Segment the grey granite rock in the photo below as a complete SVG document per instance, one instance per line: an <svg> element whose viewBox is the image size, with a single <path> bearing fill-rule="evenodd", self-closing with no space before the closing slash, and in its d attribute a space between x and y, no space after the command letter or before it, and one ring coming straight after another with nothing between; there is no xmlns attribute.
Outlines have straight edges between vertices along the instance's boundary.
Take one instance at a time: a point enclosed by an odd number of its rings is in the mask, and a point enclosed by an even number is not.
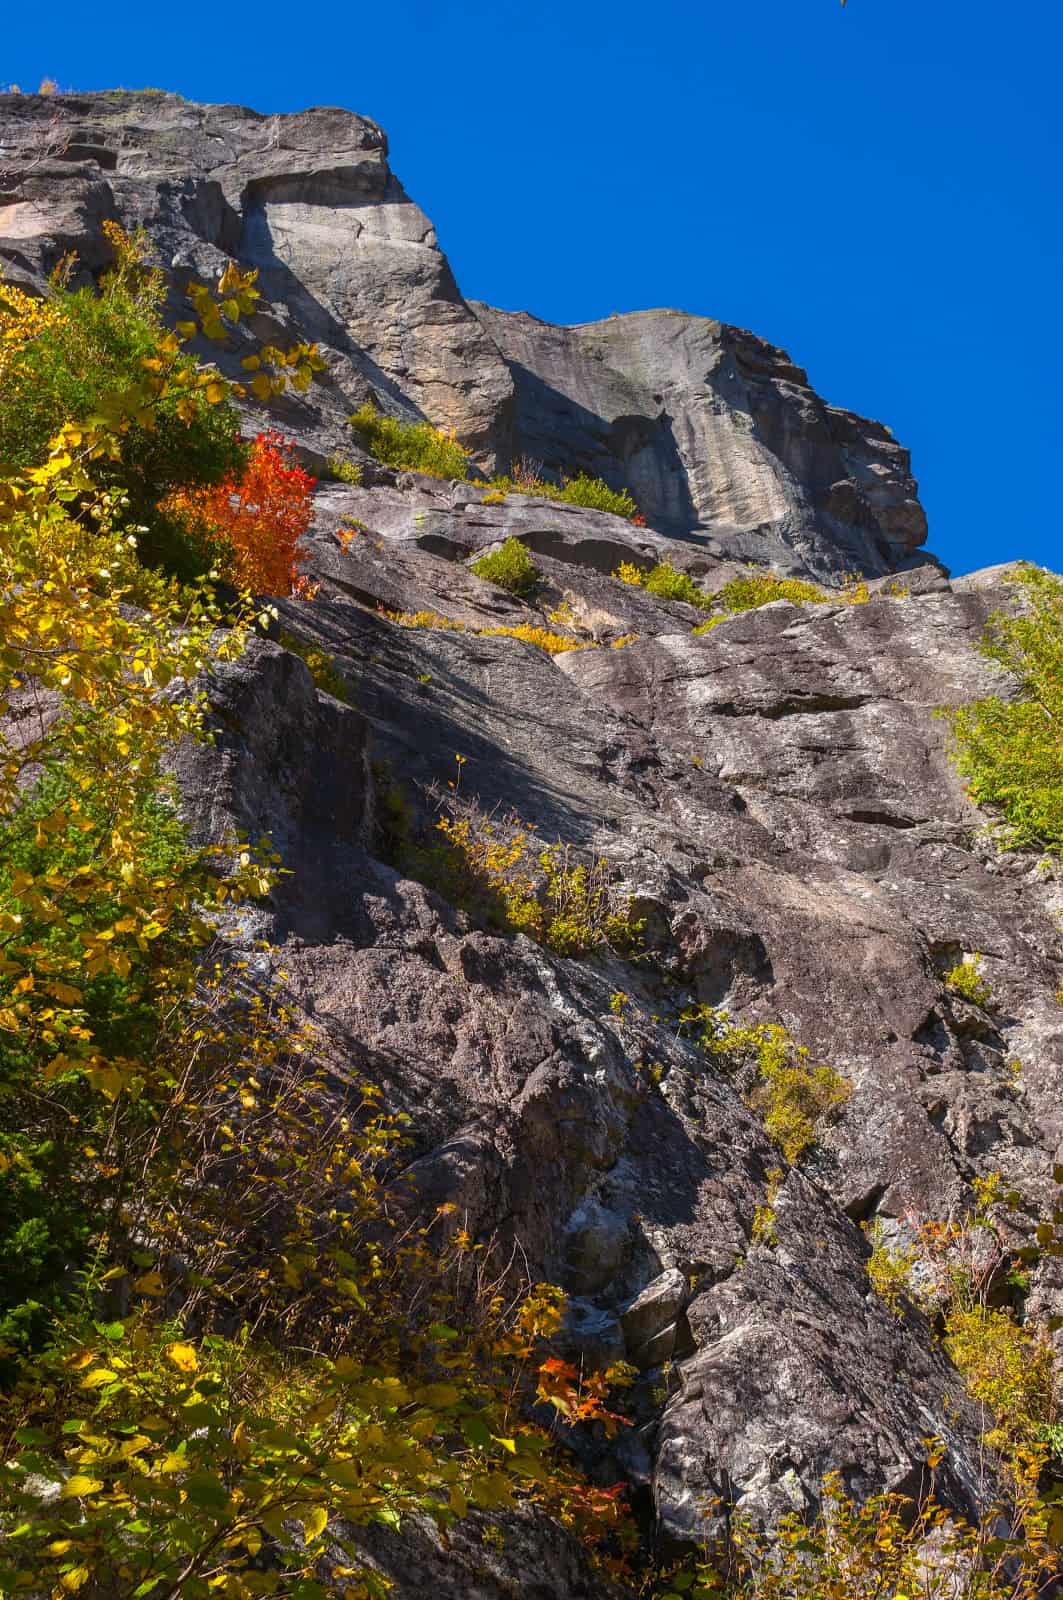
<svg viewBox="0 0 1063 1600"><path fill-rule="evenodd" d="M492 505L476 487L372 469L364 488L323 487L305 564L319 598L277 601L277 627L208 684L217 742L177 753L176 771L195 838L270 833L294 874L230 932L279 947L255 953L256 971L280 973L327 1057L378 1082L410 1122L409 1174L425 1207L453 1201L474 1238L572 1296L558 1348L593 1365L625 1352L643 1370L630 1395L632 1425L618 1440L572 1439L600 1484L626 1474L673 1539L696 1542L734 1505L765 1521L816 1505L824 1473L836 1470L854 1493L922 1488L926 1436L946 1441L943 1494L963 1510L992 1494L976 1415L932 1330L914 1310L893 1317L869 1289L864 1222L891 1233L964 1210L973 1178L999 1171L1029 1199L1020 1232L1047 1198L1063 1144L1060 883L1028 854L997 856L950 763L938 708L1014 687L975 648L989 611L1013 599L998 569L952 582L916 552L925 532L905 454L885 430L824 405L780 351L717 323L661 311L570 330L464 305L426 222L388 172L383 134L364 118L322 109L287 118L144 96L0 97L0 259L5 273L36 284L63 249L76 248L88 273L105 266L99 219L144 223L175 283L234 258L261 266L273 324L326 345L330 379L278 418L313 454L340 447L344 412L370 391L397 410L452 424L486 457L515 449L633 485L654 527L521 495ZM415 830L435 820L431 790L459 780L463 796L534 823L540 838L606 857L645 923L646 960L570 959L482 927L411 875L393 836L396 790ZM443 1548L422 1530L373 1535L371 1554L404 1595L594 1597L611 1593L559 1529L528 1511L497 1546L473 1523ZM777 1021L850 1080L852 1095L799 1169L787 1168L748 1101L749 1081L698 1051L680 1019L691 1001L725 1007L745 1021ZM874 575L868 603L771 604L696 635L702 613L619 581L616 567L669 561L714 592L750 558L835 581L849 567ZM515 536L541 570L536 592L520 601L468 570L478 553ZM986 1012L950 996L943 972L978 951L996 1003ZM521 622L569 630L590 648L551 657L527 642L476 631ZM1063 1312L1063 1285L1052 1262L1034 1271L1028 1306L1047 1315ZM344 697L320 691L285 635L330 655ZM436 611L461 629L403 628L381 612ZM770 1242L753 1221L768 1199L776 1213ZM31 727L42 708L14 702L7 715Z"/></svg>
<svg viewBox="0 0 1063 1600"><path fill-rule="evenodd" d="M530 456L552 477L586 470L634 493L652 527L687 542L694 562L751 561L834 580L849 570L876 576L912 564L927 532L907 454L886 428L823 402L784 352L747 332L672 310L647 311L570 329L464 302L431 223L390 171L386 136L373 121L333 107L267 116L236 106L199 106L165 93L118 93L58 96L0 95L0 271L43 290L48 273L65 253L75 252L84 276L99 275L112 254L99 228L105 217L145 230L172 286L171 312L178 317L188 279L211 280L231 259L258 271L264 301L250 328L208 354L235 377L254 340L317 340L328 368L306 396L286 395L270 414L319 469L335 452L362 460L345 418L370 395L387 411L454 429L484 467ZM574 509L528 505L524 521L546 555L573 549L581 520ZM612 560L608 532L590 566ZM267 417L248 401L248 426L260 426Z"/></svg>

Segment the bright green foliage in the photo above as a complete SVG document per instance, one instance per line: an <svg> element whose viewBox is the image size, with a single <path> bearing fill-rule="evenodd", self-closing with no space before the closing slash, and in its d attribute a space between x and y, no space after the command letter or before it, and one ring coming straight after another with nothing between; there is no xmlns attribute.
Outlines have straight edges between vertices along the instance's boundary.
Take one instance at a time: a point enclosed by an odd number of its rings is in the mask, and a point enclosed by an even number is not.
<svg viewBox="0 0 1063 1600"><path fill-rule="evenodd" d="M901 1318L906 1300L911 1297L911 1274L919 1259L918 1251L913 1248L896 1248L887 1243L881 1222L877 1221L872 1225L863 1224L871 1249L867 1265L867 1275L872 1288L894 1316Z"/></svg>
<svg viewBox="0 0 1063 1600"><path fill-rule="evenodd" d="M0 472L35 466L47 457L49 442L65 422L118 418L116 395L125 409L121 454L100 456L89 468L94 484L129 494L129 520L147 528L140 536L141 557L188 578L210 567L210 550L156 508L177 486L215 485L241 469L246 452L239 438L239 415L230 401L192 382L198 366L192 357L176 352L159 357L164 334L160 313L166 290L161 274L144 270L136 245L120 245L115 266L103 279L100 294L89 288L71 291L58 279L53 285L54 320L6 366L0 389ZM166 360L170 364L168 393L156 404L145 385Z"/></svg>
<svg viewBox="0 0 1063 1600"><path fill-rule="evenodd" d="M794 604L823 603L851 605L867 603L871 597L867 583L849 578L840 590L824 590L809 581L795 578L779 577L766 569L751 568L747 576L733 579L714 596L712 602L714 609L722 608L720 615L716 615L694 629L694 633L707 633L731 616L781 600Z"/></svg>
<svg viewBox="0 0 1063 1600"><path fill-rule="evenodd" d="M992 1003L992 992L990 986L983 980L979 956L968 960L963 960L955 965L944 974L944 983L949 992L979 1007L988 1008Z"/></svg>
<svg viewBox="0 0 1063 1600"><path fill-rule="evenodd" d="M558 498L563 502L614 514L629 520L638 515L638 506L628 491L614 491L600 479L581 472L577 477L566 480L563 484Z"/></svg>
<svg viewBox="0 0 1063 1600"><path fill-rule="evenodd" d="M1038 1452L1043 1447L1045 1428L1058 1421L1057 1386L1055 1359L1050 1341L1038 1327L1018 1323L1010 1311L956 1298L945 1317L945 1349L963 1375L971 1396L986 1407L995 1421L985 1437L988 1445L1009 1459Z"/></svg>
<svg viewBox="0 0 1063 1600"><path fill-rule="evenodd" d="M1000 838L1005 848L1035 847L1059 854L1063 849L1063 577L1024 563L1008 580L1014 585L1020 614L994 613L981 645L983 655L1013 673L1018 682L1018 698L989 697L964 707L941 711L953 734L953 757L975 803L995 808L1002 820Z"/></svg>
<svg viewBox="0 0 1063 1600"><path fill-rule="evenodd" d="M380 462L395 469L414 470L445 479L462 480L466 478L470 452L459 443L452 432L442 432L426 422L405 423L377 411L371 402L367 402L348 420L364 447Z"/></svg>
<svg viewBox="0 0 1063 1600"><path fill-rule="evenodd" d="M643 586L648 593L670 601L680 601L702 609L707 609L712 603L712 599L704 590L700 589L688 575L679 572L667 563L660 563L643 579Z"/></svg>
<svg viewBox="0 0 1063 1600"><path fill-rule="evenodd" d="M688 575L680 572L669 563L659 563L646 574L632 562L622 562L613 575L631 586L642 587L649 593L666 600L686 603L701 609L709 609L713 603L712 597L698 587Z"/></svg>
<svg viewBox="0 0 1063 1600"><path fill-rule="evenodd" d="M834 598L809 581L793 578L779 577L767 571L753 571L747 576L733 579L720 591L716 598L728 612L735 613L755 608L775 601L784 600L796 604L823 602Z"/></svg>
<svg viewBox="0 0 1063 1600"><path fill-rule="evenodd" d="M483 556L471 563L470 570L478 576L497 585L517 597L522 598L533 592L539 580L539 572L523 543L514 537L509 537L497 551Z"/></svg>
<svg viewBox="0 0 1063 1600"><path fill-rule="evenodd" d="M363 476L363 470L360 464L348 460L338 455L334 455L328 459L328 471L333 479L353 486L361 485Z"/></svg>
<svg viewBox="0 0 1063 1600"><path fill-rule="evenodd" d="M767 1189L764 1202L755 1206L751 1230L751 1238L753 1242L770 1248L777 1244L776 1223L777 1219L776 1202L784 1177L784 1171L779 1168L772 1168L767 1175Z"/></svg>
<svg viewBox="0 0 1063 1600"><path fill-rule="evenodd" d="M479 482L490 491L483 499L486 504L502 503L508 493L519 493L611 513L632 521L642 522L637 504L627 491L614 491L601 479L582 472L573 477L562 475L560 485L543 479L539 464L519 463L510 474L498 475L488 481Z"/></svg>
<svg viewBox="0 0 1063 1600"><path fill-rule="evenodd" d="M702 1005L684 1013L683 1022L698 1029L701 1048L735 1067L755 1067L756 1077L749 1103L763 1114L765 1130L788 1162L796 1164L815 1143L818 1127L851 1097L851 1085L829 1065L812 1063L807 1047L797 1045L785 1028L778 1024L735 1025L726 1011Z"/></svg>

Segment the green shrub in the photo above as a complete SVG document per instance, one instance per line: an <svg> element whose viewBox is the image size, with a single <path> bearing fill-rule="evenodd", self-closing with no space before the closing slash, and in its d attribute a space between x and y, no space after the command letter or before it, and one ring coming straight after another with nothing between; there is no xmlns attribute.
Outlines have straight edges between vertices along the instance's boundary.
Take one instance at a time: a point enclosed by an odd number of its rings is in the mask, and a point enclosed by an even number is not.
<svg viewBox="0 0 1063 1600"><path fill-rule="evenodd" d="M363 474L362 468L358 463L352 462L338 455L333 455L328 460L328 471L333 479L350 485L356 486L362 484Z"/></svg>
<svg viewBox="0 0 1063 1600"><path fill-rule="evenodd" d="M509 537L497 551L483 556L472 563L470 569L474 574L502 588L517 597L523 598L533 592L539 580L539 572L523 544L517 538Z"/></svg>
<svg viewBox="0 0 1063 1600"><path fill-rule="evenodd" d="M827 591L804 579L779 577L767 570L751 569L748 575L732 580L713 597L713 610L722 608L721 614L712 617L694 629L697 634L707 633L731 616L781 600L798 605L810 603L861 604L868 602L871 595L866 582L853 578L847 579L840 590Z"/></svg>
<svg viewBox="0 0 1063 1600"><path fill-rule="evenodd" d="M992 992L988 984L983 981L980 957L976 956L970 960L963 960L955 965L944 974L944 982L947 990L972 1004L984 1008L990 1007L992 1000Z"/></svg>
<svg viewBox="0 0 1063 1600"><path fill-rule="evenodd" d="M99 294L89 288L70 290L61 279L54 279L47 323L5 363L0 390L0 470L9 472L41 463L50 441L63 424L107 413L118 394L126 401L145 383L145 362L158 362L160 341L167 337L160 318L165 292L161 275L144 269L135 240L120 251L115 267L104 277ZM145 409L143 423L132 421L124 434L120 460L103 454L90 466L95 483L129 495L129 520L146 528L138 540L140 558L186 579L206 571L211 563L211 550L177 521L157 509L175 488L215 485L240 472L248 454L239 437L240 415L228 400L213 403L190 380L198 367L192 355L177 357L170 391L158 405Z"/></svg>
<svg viewBox="0 0 1063 1600"><path fill-rule="evenodd" d="M768 572L756 572L732 580L717 594L717 601L729 612L734 613L756 608L775 601L784 600L796 604L823 602L833 598L811 582L795 578L778 577Z"/></svg>
<svg viewBox="0 0 1063 1600"><path fill-rule="evenodd" d="M508 493L519 493L611 513L633 521L642 521L637 503L627 491L614 491L601 479L582 472L571 478L563 475L560 485L541 478L539 464L519 462L510 474L500 474L489 480L478 480L479 484L489 490L482 503L489 504L502 503Z"/></svg>
<svg viewBox="0 0 1063 1600"><path fill-rule="evenodd" d="M993 695L962 708L941 710L953 735L952 757L976 804L994 807L1002 819L1000 838L1004 848L1039 847L1056 854L1063 853L1063 635L1063 578L1025 563L1011 578L1023 609L1017 617L998 612L991 617L981 645L983 655L1014 673L1019 685L1018 699L1009 701Z"/></svg>
<svg viewBox="0 0 1063 1600"><path fill-rule="evenodd" d="M703 609L710 608L713 599L687 575L678 571L668 563L660 563L645 577L642 586L649 593L670 601L679 601Z"/></svg>
<svg viewBox="0 0 1063 1600"><path fill-rule="evenodd" d="M443 839L430 845L408 846L402 854L402 868L434 889L452 905L460 907L481 925L505 932L521 932L562 956L588 955L606 946L629 958L638 952L644 923L634 915L630 898L615 885L610 865L603 857L581 862L569 846L558 843L542 848L529 825L512 815L499 821L486 815L475 802L454 797L447 802L451 815L442 815L436 826Z"/></svg>
<svg viewBox="0 0 1063 1600"><path fill-rule="evenodd" d="M354 701L347 681L336 669L334 658L324 651L311 645L306 641L284 630L280 635L279 642L287 650L299 656L308 667L316 687L348 705L353 705Z"/></svg>
<svg viewBox="0 0 1063 1600"><path fill-rule="evenodd" d="M581 472L575 477L564 481L558 498L565 503L614 514L629 520L635 518L639 513L638 505L627 491L614 491L602 480Z"/></svg>
<svg viewBox="0 0 1063 1600"><path fill-rule="evenodd" d="M470 452L457 441L452 432L440 431L427 422L405 423L379 412L367 401L348 421L366 449L383 464L396 469L414 470L448 480L466 479Z"/></svg>
<svg viewBox="0 0 1063 1600"><path fill-rule="evenodd" d="M659 563L646 573L634 563L624 561L611 575L630 586L645 588L647 592L665 600L682 602L704 610L713 606L713 597L697 586L687 574L680 572L669 563Z"/></svg>
<svg viewBox="0 0 1063 1600"><path fill-rule="evenodd" d="M93 1176L80 1151L94 1137L92 1098L81 1085L51 1085L47 1097L54 1106L62 1103L64 1116L45 1130L34 1103L40 1097L39 1064L27 1039L0 1028L0 1100L4 1107L4 1129L0 1129L0 1260L0 1383L14 1354L35 1347L73 1289L98 1219L93 1213ZM121 913L115 902L97 892L78 898L76 931L66 928L47 906L37 915L27 908L20 885L28 880L73 884L98 865L109 830L106 796L92 792L82 796L62 774L49 773L0 830L0 926L19 916L19 939L41 951L43 967L60 970L62 961L84 956L81 938L112 926ZM140 965L131 964L123 977L111 972L86 978L81 996L85 1024L101 1052L127 1058L152 1050L163 1022L159 1009L143 996L145 972L173 951L174 941L189 930L178 925L143 951ZM177 875L195 865L180 820L164 799L148 793L143 798L130 828L147 874ZM53 832L53 822L76 798L78 826Z"/></svg>
<svg viewBox="0 0 1063 1600"><path fill-rule="evenodd" d="M777 1024L735 1025L725 1010L700 1005L683 1014L683 1023L699 1028L699 1043L706 1052L737 1067L751 1066L758 1076L749 1098L750 1105L762 1113L766 1132L790 1164L796 1164L816 1141L818 1127L851 1097L851 1086L832 1066L811 1062L809 1049L796 1043L785 1028Z"/></svg>

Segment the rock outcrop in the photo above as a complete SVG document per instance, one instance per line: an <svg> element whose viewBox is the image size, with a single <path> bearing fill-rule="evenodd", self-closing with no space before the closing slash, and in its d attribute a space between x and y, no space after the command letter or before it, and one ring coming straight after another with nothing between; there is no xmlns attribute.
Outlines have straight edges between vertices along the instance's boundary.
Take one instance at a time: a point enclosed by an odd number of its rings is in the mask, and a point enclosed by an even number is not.
<svg viewBox="0 0 1063 1600"><path fill-rule="evenodd" d="M117 92L98 96L0 96L0 257L5 275L43 287L48 272L70 251L90 275L105 267L111 253L99 227L105 217L145 229L173 285L173 314L178 318L187 281L215 278L229 258L259 270L265 300L253 336L316 340L328 361L328 378L303 400L289 395L275 417L317 461L352 446L344 418L371 393L384 408L453 429L485 465L532 457L553 474L586 470L634 493L651 525L713 559L750 560L828 578L849 571L878 575L910 565L927 532L906 452L882 426L824 403L784 352L739 329L669 310L643 312L564 329L464 301L428 218L410 201L388 165L386 136L367 118L329 107L269 117L235 106L195 106L173 95ZM242 345L234 352L209 354L237 375Z"/></svg>
<svg viewBox="0 0 1063 1600"><path fill-rule="evenodd" d="M278 602L278 629L211 684L217 743L182 753L178 766L190 828L203 839L269 831L294 871L245 935L272 937L293 1000L313 1019L324 1047L381 1084L412 1120L411 1171L426 1204L455 1201L475 1238L520 1246L532 1276L562 1282L571 1296L566 1340L589 1361L628 1358L638 1370L631 1425L615 1441L575 1440L597 1482L630 1481L669 1539L695 1541L735 1504L763 1520L816 1505L824 1474L836 1470L852 1492L920 1489L927 1436L947 1443L941 1490L959 1508L986 1492L978 1418L930 1327L914 1309L894 1316L869 1288L865 1222L891 1229L962 1210L973 1178L999 1170L1034 1209L1049 1199L1062 1140L1059 886L1024 854L995 855L951 765L936 708L1011 688L975 648L991 609L1011 602L1000 571L953 582L914 555L926 532L905 453L884 429L823 404L781 351L717 322L657 311L566 330L463 302L429 226L388 171L384 137L370 121L332 110L279 118L157 97L119 95L49 100L0 98L0 262L34 283L71 247L89 272L106 265L101 218L144 225L173 280L212 274L229 256L261 267L271 319L327 348L329 378L306 400L287 398L279 422L320 456L343 441L342 414L363 397L452 426L485 457L526 453L631 485L652 526L519 495L493 504L475 487L373 469L365 487L323 486L306 565L318 598ZM645 923L646 960L560 958L528 939L489 933L402 870L388 821L400 789L414 828L432 823L431 787L453 779L459 755L462 795L611 863ZM782 1163L740 1079L703 1055L677 1023L691 1002L780 1023L850 1081L852 1096L798 1167ZM403 1594L605 1596L578 1556L520 1523L513 1565L474 1544L375 1552ZM621 559L645 568L666 559L716 589L748 559L811 575L907 572L903 584L873 580L867 603L769 604L694 635L700 613L612 577ZM512 534L532 551L542 579L533 600L519 601L470 572L469 559ZM553 657L518 639L475 630L524 622L546 627L559 606L591 647ZM947 967L979 951L995 1005L979 1015L944 984ZM319 689L285 637L327 652L345 697ZM1061 1310L1058 1263L1034 1271L1030 1305ZM460 629L403 628L380 610L440 612ZM770 1238L753 1224L772 1205Z"/></svg>

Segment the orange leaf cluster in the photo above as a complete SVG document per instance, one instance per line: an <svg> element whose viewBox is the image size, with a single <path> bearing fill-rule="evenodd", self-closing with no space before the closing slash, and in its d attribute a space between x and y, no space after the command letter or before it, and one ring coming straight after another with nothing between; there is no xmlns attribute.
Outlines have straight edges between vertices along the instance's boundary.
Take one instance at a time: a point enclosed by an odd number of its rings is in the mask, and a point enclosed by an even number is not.
<svg viewBox="0 0 1063 1600"><path fill-rule="evenodd" d="M310 593L297 574L296 564L302 554L301 542L313 519L312 492L316 481L294 463L292 445L274 429L257 435L241 476L212 487L179 491L170 497L164 508L206 532L218 549L218 563L233 582L256 593L283 596Z"/></svg>

